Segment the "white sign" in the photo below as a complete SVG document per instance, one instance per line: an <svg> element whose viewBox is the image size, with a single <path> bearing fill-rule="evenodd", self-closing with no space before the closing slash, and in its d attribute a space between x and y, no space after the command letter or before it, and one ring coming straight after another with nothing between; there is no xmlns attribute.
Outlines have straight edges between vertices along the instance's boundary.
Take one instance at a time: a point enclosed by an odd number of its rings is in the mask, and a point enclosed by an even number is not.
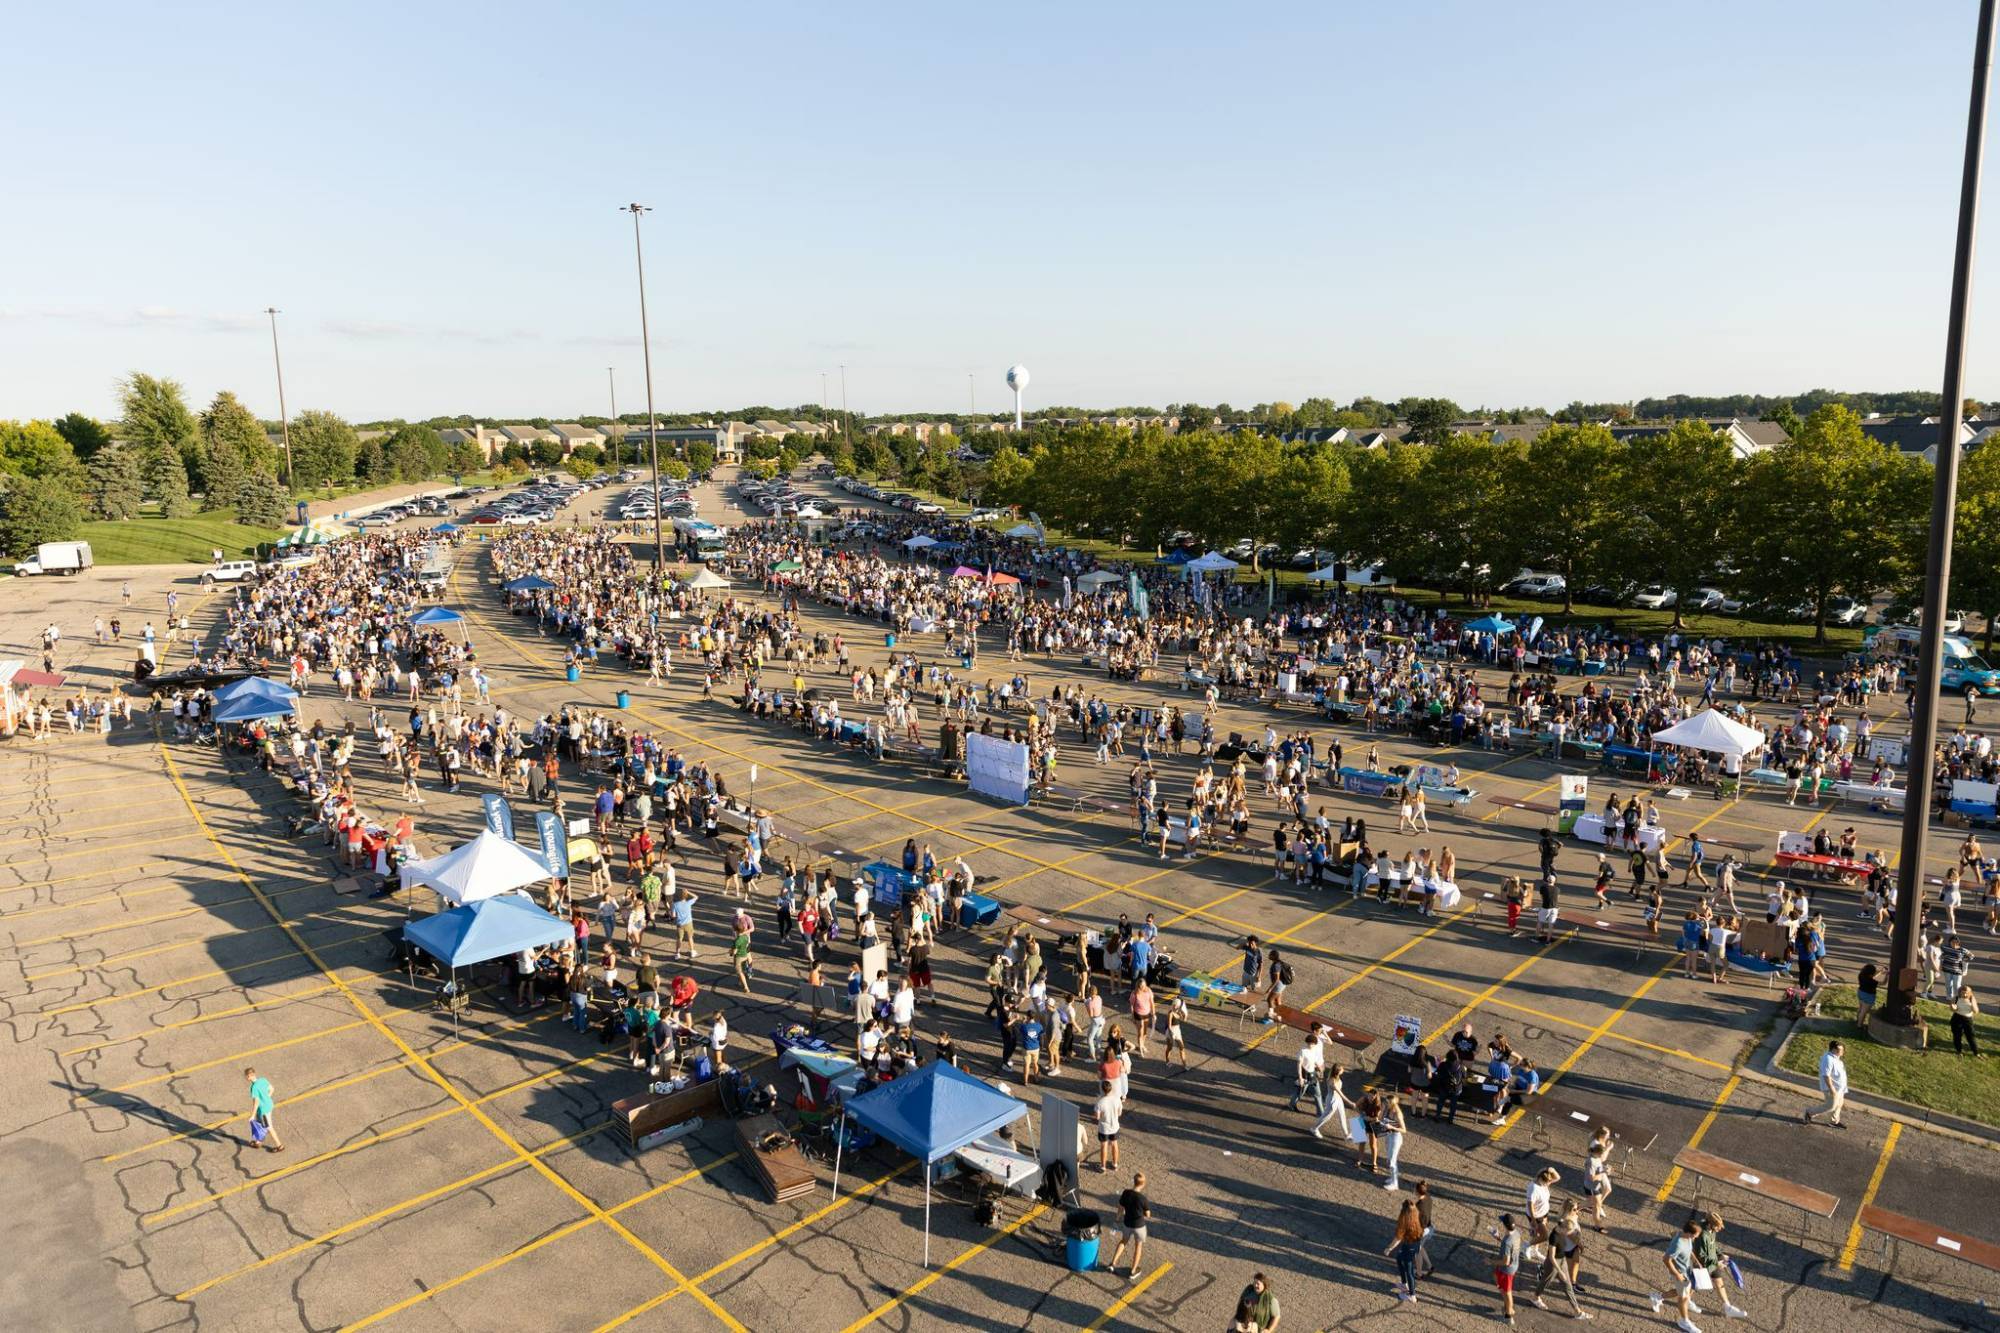
<svg viewBox="0 0 2000 1333"><path fill-rule="evenodd" d="M1395 1017L1395 1029L1390 1048L1400 1054L1411 1055L1420 1043L1423 1025L1421 1017L1400 1014Z"/></svg>
<svg viewBox="0 0 2000 1333"><path fill-rule="evenodd" d="M1029 754L1026 744L974 732L966 736L966 768L968 785L974 793L1025 806L1029 796Z"/></svg>
<svg viewBox="0 0 2000 1333"><path fill-rule="evenodd" d="M1893 768L1904 767L1907 757L1907 746L1904 738L1875 735L1871 735L1868 743L1866 758L1871 762L1879 758Z"/></svg>

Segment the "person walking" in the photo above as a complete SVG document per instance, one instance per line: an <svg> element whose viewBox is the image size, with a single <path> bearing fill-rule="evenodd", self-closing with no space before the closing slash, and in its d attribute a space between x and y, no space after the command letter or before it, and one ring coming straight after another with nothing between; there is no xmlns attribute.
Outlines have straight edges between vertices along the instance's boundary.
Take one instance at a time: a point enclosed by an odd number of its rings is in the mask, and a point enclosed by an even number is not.
<svg viewBox="0 0 2000 1333"><path fill-rule="evenodd" d="M1325 1043L1321 1024L1315 1021L1311 1025L1298 1053L1295 1069L1295 1086L1287 1109L1293 1111L1298 1110L1301 1098L1309 1093L1313 1096L1316 1114L1325 1115L1327 1101L1324 1086L1325 1060Z"/></svg>
<svg viewBox="0 0 2000 1333"><path fill-rule="evenodd" d="M1145 1192L1146 1175L1142 1170L1135 1173L1131 1186L1121 1192L1118 1201L1119 1210L1118 1239L1106 1268L1115 1271L1128 1241L1133 1245L1133 1256L1126 1275L1128 1282L1136 1279L1148 1233L1151 1213L1149 1200Z"/></svg>
<svg viewBox="0 0 2000 1333"><path fill-rule="evenodd" d="M1830 1041L1818 1064L1818 1085L1827 1100L1820 1108L1802 1112L1804 1123L1813 1124L1818 1116L1825 1116L1830 1127L1842 1128L1841 1115L1848 1087L1848 1080L1843 1057L1845 1044L1837 1039Z"/></svg>
<svg viewBox="0 0 2000 1333"><path fill-rule="evenodd" d="M1720 1211L1711 1210L1696 1216L1702 1228L1694 1243L1695 1264L1710 1275L1710 1288L1722 1299L1724 1315L1733 1319L1746 1317L1746 1312L1729 1300L1727 1283L1735 1267L1732 1259L1722 1251L1721 1238L1724 1223Z"/></svg>
<svg viewBox="0 0 2000 1333"><path fill-rule="evenodd" d="M739 928L734 935L731 947L732 964L741 988L747 993L750 989L750 979L754 972L754 961L751 950L750 930L746 928Z"/></svg>
<svg viewBox="0 0 2000 1333"><path fill-rule="evenodd" d="M1416 1199L1410 1198L1403 1201L1399 1210L1392 1239L1384 1254L1393 1257L1397 1267L1399 1282L1397 1292L1399 1299L1411 1303L1416 1303L1417 1264L1416 1259L1423 1240L1423 1229Z"/></svg>
<svg viewBox="0 0 2000 1333"><path fill-rule="evenodd" d="M1380 1116L1380 1139L1385 1153L1388 1176L1382 1187L1392 1192L1400 1188L1399 1164L1400 1152L1406 1136L1407 1126L1399 1094L1392 1090L1384 1095Z"/></svg>
<svg viewBox="0 0 2000 1333"><path fill-rule="evenodd" d="M1577 1298L1575 1277L1582 1255L1580 1211L1577 1201L1571 1198L1565 1202L1559 1219L1551 1232L1532 1295L1532 1303L1538 1308L1547 1309L1543 1294L1551 1277L1560 1277L1575 1319L1587 1320L1593 1317L1582 1308Z"/></svg>
<svg viewBox="0 0 2000 1333"><path fill-rule="evenodd" d="M1337 1121L1343 1134L1353 1141L1349 1123L1355 1112L1345 1095L1341 1080L1345 1070L1337 1062L1325 1067L1322 1078L1325 1100L1320 1116L1310 1132L1316 1138L1323 1138L1322 1128L1329 1122Z"/></svg>
<svg viewBox="0 0 2000 1333"><path fill-rule="evenodd" d="M1122 1105L1114 1084L1109 1079L1101 1079L1100 1084L1100 1095L1094 1106L1100 1149L1099 1170L1108 1172L1117 1169L1119 1152L1118 1143Z"/></svg>
<svg viewBox="0 0 2000 1333"><path fill-rule="evenodd" d="M252 1102L251 1129L253 1141L266 1151L283 1152L285 1147L275 1131L274 1116L275 1101L273 1086L267 1078L260 1077L254 1068L245 1068L244 1074L248 1083L249 1095Z"/></svg>
<svg viewBox="0 0 2000 1333"><path fill-rule="evenodd" d="M1702 1333L1690 1316L1694 1313L1692 1272L1695 1266L1694 1244L1702 1229L1701 1224L1691 1216L1671 1242L1662 1260L1670 1279L1665 1291L1652 1292L1649 1301L1655 1313L1659 1313L1670 1294L1677 1303L1676 1327L1683 1333Z"/></svg>
<svg viewBox="0 0 2000 1333"><path fill-rule="evenodd" d="M1593 1227L1602 1233L1606 1205L1612 1189L1612 1171L1608 1161L1611 1144L1610 1135L1600 1127L1598 1135L1594 1136L1587 1150L1585 1173L1587 1194L1591 1202Z"/></svg>

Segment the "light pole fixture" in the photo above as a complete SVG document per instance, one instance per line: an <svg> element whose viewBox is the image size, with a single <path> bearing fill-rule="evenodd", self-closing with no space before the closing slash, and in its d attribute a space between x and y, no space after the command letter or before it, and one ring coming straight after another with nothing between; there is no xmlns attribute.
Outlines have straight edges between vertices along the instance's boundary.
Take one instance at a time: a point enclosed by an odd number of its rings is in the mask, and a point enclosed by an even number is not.
<svg viewBox="0 0 2000 1333"><path fill-rule="evenodd" d="M611 420L611 432L610 440L612 447L612 469L615 473L622 463L620 450L621 436L616 405L615 368L607 367L609 385Z"/></svg>
<svg viewBox="0 0 2000 1333"><path fill-rule="evenodd" d="M1945 606L1950 574L1964 396L1964 353L1969 324L1969 301L1997 0L1981 0L1973 66L1947 334L1939 444L1937 451L1914 703L1908 747L1909 754L1886 1004L1879 1011L1883 1035L1893 1039L1919 1030L1917 944L1925 882L1925 855L1933 781Z"/></svg>
<svg viewBox="0 0 2000 1333"><path fill-rule="evenodd" d="M295 487L291 446L289 438L288 414L286 406L276 320L276 315L281 312L270 306L265 312L269 318L271 327L274 361L281 412L281 429L286 461L286 489L291 493Z"/></svg>
<svg viewBox="0 0 2000 1333"><path fill-rule="evenodd" d="M646 395L648 406L648 437L652 475L655 547L655 580L664 572L664 549L661 513L661 487L656 415L654 405L648 320L640 227L640 216L651 209L638 203L631 203L619 209L632 214L637 268Z"/></svg>

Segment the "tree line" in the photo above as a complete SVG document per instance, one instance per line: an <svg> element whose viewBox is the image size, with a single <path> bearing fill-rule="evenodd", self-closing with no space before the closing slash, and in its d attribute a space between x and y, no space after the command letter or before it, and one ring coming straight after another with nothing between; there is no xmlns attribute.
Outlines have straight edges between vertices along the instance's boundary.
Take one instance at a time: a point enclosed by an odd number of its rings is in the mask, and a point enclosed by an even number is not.
<svg viewBox="0 0 2000 1333"><path fill-rule="evenodd" d="M1829 601L1911 593L1921 583L1932 467L1868 437L1850 407L1827 403L1795 423L1790 441L1745 459L1703 421L1681 420L1663 434L1623 442L1595 423L1558 423L1530 442L1496 441L1491 434L1449 434L1434 443L1399 442L1382 448L1288 442L1263 431L1128 429L1083 424L1004 438L988 459L983 498L1037 512L1052 527L1130 547L1160 547L1183 533L1204 548L1273 543L1286 552L1313 547L1354 563L1384 562L1402 582L1476 596L1525 566L1563 575L1573 599L1586 587L1662 583L1687 594L1707 582L1762 604L1774 617L1807 620L1824 631ZM2000 450L1981 448L1967 456L1961 476L1953 602L2000 616Z"/></svg>

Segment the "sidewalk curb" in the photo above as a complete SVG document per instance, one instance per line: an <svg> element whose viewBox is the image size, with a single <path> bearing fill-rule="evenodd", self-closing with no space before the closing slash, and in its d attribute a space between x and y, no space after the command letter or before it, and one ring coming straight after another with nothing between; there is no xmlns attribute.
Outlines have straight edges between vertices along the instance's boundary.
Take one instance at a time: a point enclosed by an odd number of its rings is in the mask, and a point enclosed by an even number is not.
<svg viewBox="0 0 2000 1333"><path fill-rule="evenodd" d="M1911 1127L1938 1134L1979 1147L2000 1151L2000 1126L1990 1126L1879 1094L1850 1088L1846 1104ZM1800 1024L1806 1020L1781 1019L1770 1033L1745 1061L1738 1071L1747 1078L1816 1098L1819 1094L1815 1080L1781 1067L1778 1062ZM1802 1035L1821 1035L1812 1031Z"/></svg>

